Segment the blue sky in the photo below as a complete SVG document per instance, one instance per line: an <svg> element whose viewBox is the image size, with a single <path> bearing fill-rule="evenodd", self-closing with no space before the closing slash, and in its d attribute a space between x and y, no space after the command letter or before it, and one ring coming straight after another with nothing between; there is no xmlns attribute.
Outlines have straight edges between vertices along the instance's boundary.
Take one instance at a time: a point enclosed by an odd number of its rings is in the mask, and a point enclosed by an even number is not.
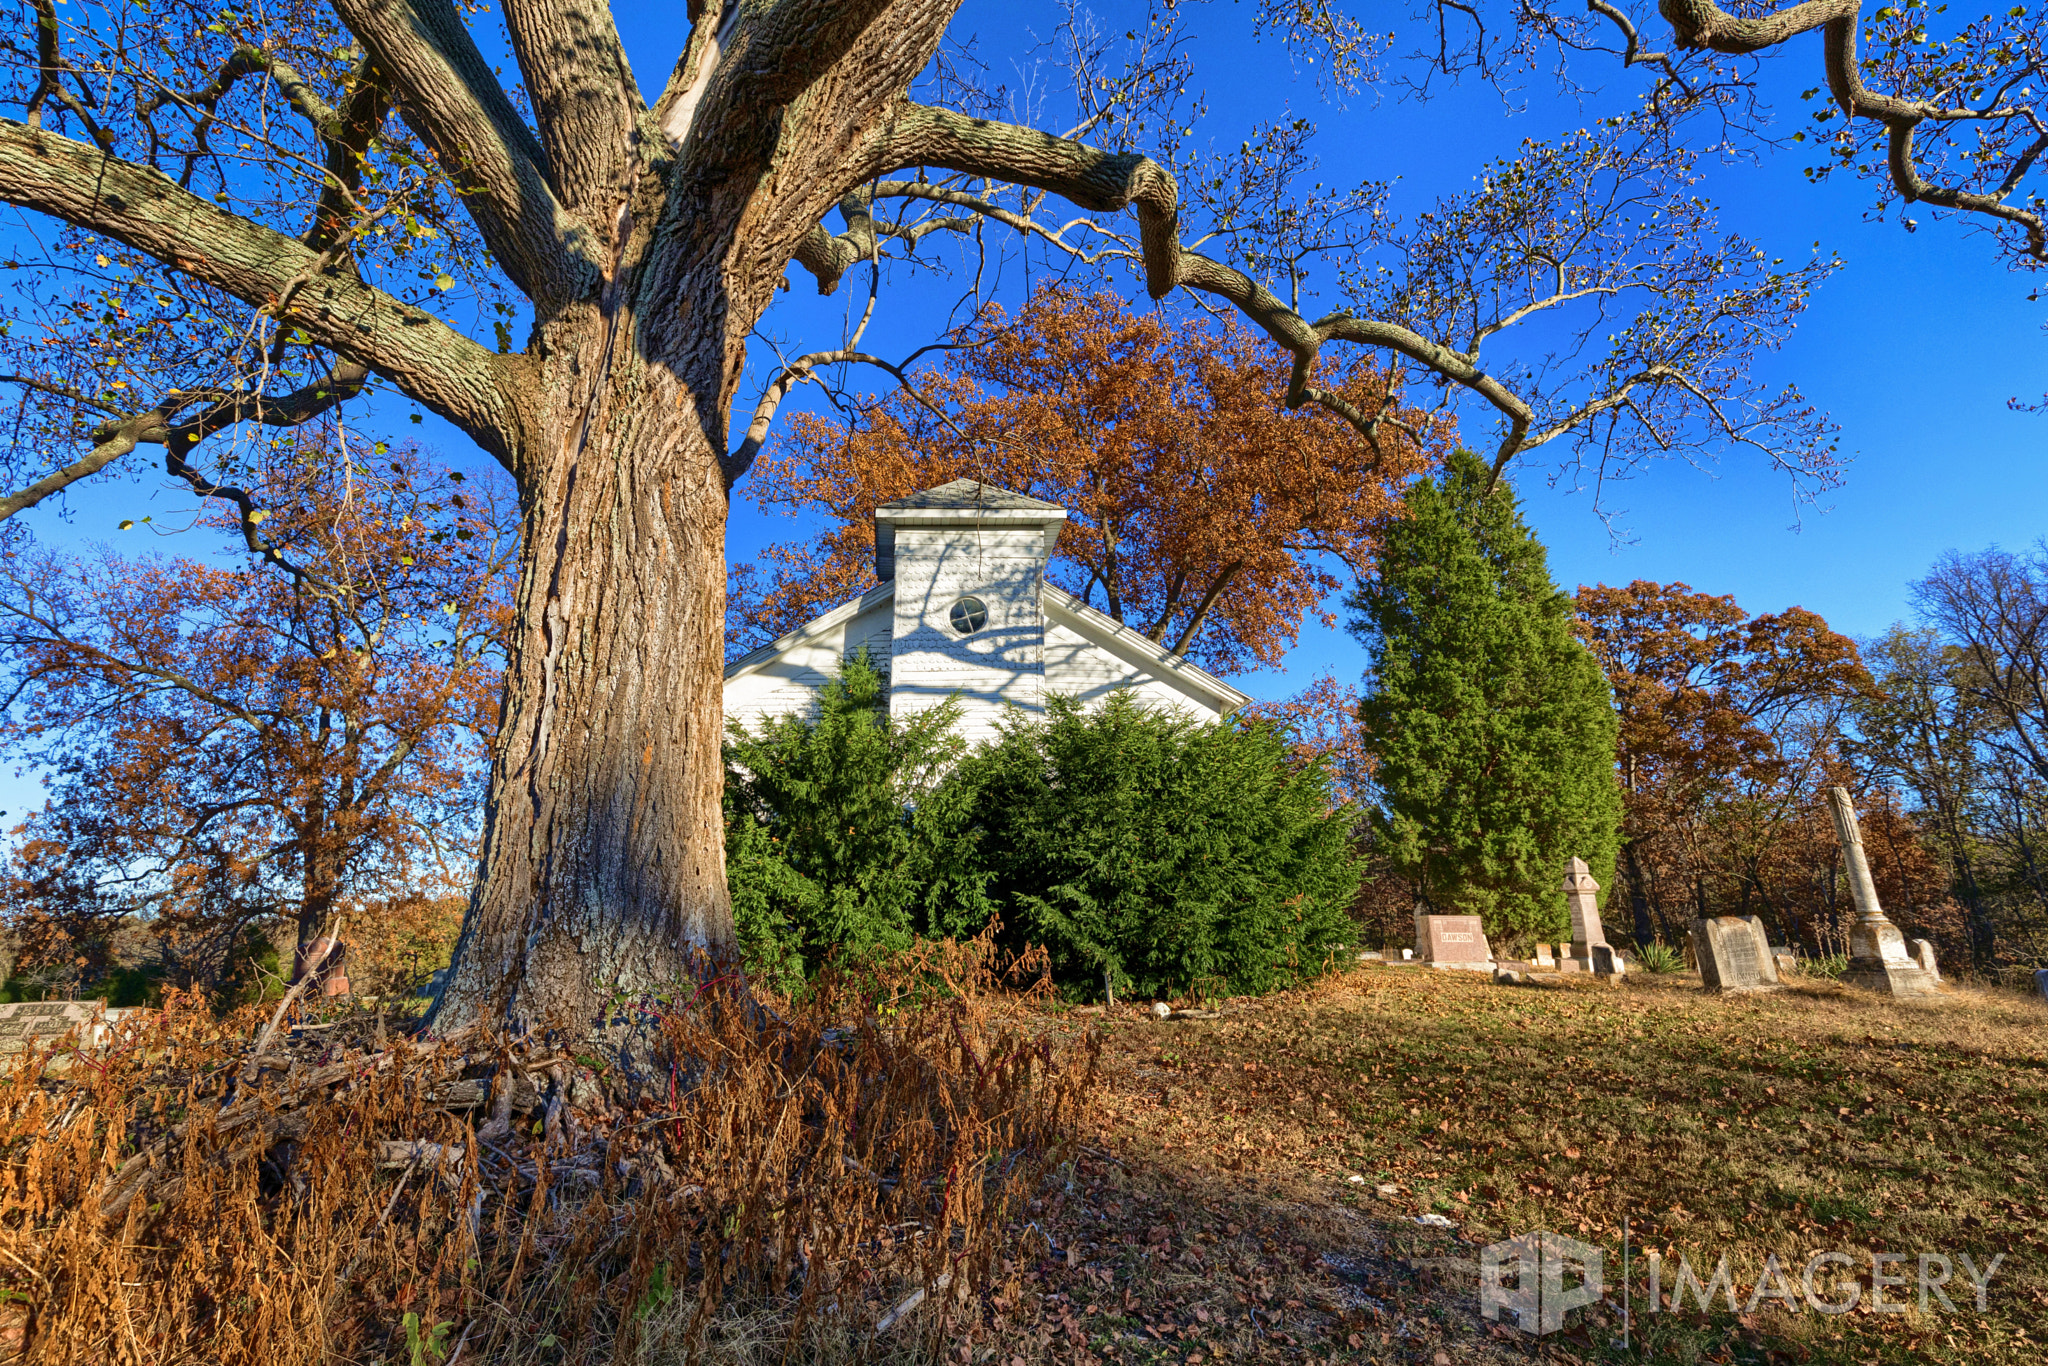
<svg viewBox="0 0 2048 1366"><path fill-rule="evenodd" d="M2048 391L2048 342L2030 280L2002 269L1989 245L1953 223L1922 222L1918 232L1867 220L1868 188L1852 182L1809 185L1798 147L1757 164L1712 164L1702 188L1723 207L1723 226L1755 237L1774 254L1802 258L1816 241L1844 256L1846 267L1824 287L1787 348L1764 363L1766 380L1796 383L1840 423L1847 482L1816 506L1797 506L1786 479L1740 453L1711 468L1662 463L1607 497L1622 509L1619 536L1595 515L1589 495L1551 484L1543 452L1514 476L1561 583L1683 580L1700 590L1732 594L1752 612L1807 606L1849 634L1868 635L1906 614L1906 588L1943 549L2029 544L2048 531L2048 418L2007 411L2007 400ZM1395 181L1395 208L1411 213L1436 196L1469 188L1485 160L1511 152L1523 137L1553 137L1611 109L1639 78L1585 61L1579 75L1610 81L1610 94L1581 108L1538 81L1509 102L1485 88L1453 89L1426 105L1360 96L1342 110L1321 106L1315 84L1274 44L1249 42L1246 5L1214 5L1191 10L1197 80L1211 107L1191 141L1228 148L1287 109L1321 124L1322 177L1328 182ZM76 499L68 528L40 517L38 530L64 538L111 539L140 550L114 529L119 519L188 505L145 473L141 483L99 486ZM885 290L869 344L898 356L933 337L958 289L943 282L899 278ZM1053 10L1033 5L968 3L960 23L979 29L994 78L1022 86L1035 74L1012 59L1055 22ZM1283 668L1237 680L1258 696L1286 696L1323 671L1355 679L1363 653L1344 633L1310 626ZM763 327L794 352L836 343L851 286L822 301L799 269ZM621 25L642 84L657 85L673 64L681 35L675 5L621 4ZM1764 85L1792 131L1806 114L1796 93L1820 82L1818 39L1807 39L1764 63ZM765 543L807 534L803 522L763 516L736 497L729 550L748 559ZM424 440L460 463L480 459L451 428L406 426L401 405L364 415L368 426ZM1099 6L1108 23L1125 22L1130 6ZM745 385L749 405L764 371L757 365ZM1484 428L1467 426L1473 445L1491 445ZM0 806L16 807L19 794L0 788ZM801 389L784 415L813 400Z"/></svg>
<svg viewBox="0 0 2048 1366"><path fill-rule="evenodd" d="M1823 287L1788 346L1765 362L1770 381L1793 381L1840 423L1846 482L1814 504L1797 504L1787 479L1739 452L1708 468L1663 462L1605 496L1623 511L1614 529L1595 514L1590 494L1556 482L1541 450L1515 479L1561 584L1680 579L1703 591L1732 594L1751 612L1807 606L1850 635L1869 635L1907 614L1907 587L1946 548L2030 544L2048 530L2048 417L2008 411L2007 400L2048 391L2048 348L2042 304L2027 301L2033 282L1998 265L1989 243L1953 223L1868 222L1869 188L1856 182L1809 184L1801 147L1756 164L1712 164L1703 188L1722 208L1722 226L1755 238L1774 254L1802 258L1816 241L1845 258L1845 268ZM1285 107L1319 122L1323 178L1333 183L1396 180L1396 206L1409 211L1471 185L1485 159L1511 153L1523 137L1552 137L1615 105L1606 100L1578 107L1539 83L1522 92L1516 112L1491 90L1462 88L1424 105L1358 98L1342 111L1320 106L1314 85L1274 44L1246 42L1243 6L1193 10L1196 66L1211 107L1193 140L1231 147ZM1283 668L1237 680L1259 696L1286 696L1323 671L1355 679L1363 652L1345 633L1311 625ZM886 354L901 354L929 336L946 286L886 288L870 339ZM1798 92L1820 82L1818 40L1804 41L1765 64L1764 79L1789 132L1804 124ZM798 277L769 325L798 350L834 340L843 303L807 304L808 280ZM804 529L791 519L763 517L737 499L730 543L735 559ZM968 5L966 20L1016 22L1016 8ZM640 58L642 76L664 67ZM1485 429L1466 427L1483 450ZM1616 93L1636 79L1615 75Z"/></svg>

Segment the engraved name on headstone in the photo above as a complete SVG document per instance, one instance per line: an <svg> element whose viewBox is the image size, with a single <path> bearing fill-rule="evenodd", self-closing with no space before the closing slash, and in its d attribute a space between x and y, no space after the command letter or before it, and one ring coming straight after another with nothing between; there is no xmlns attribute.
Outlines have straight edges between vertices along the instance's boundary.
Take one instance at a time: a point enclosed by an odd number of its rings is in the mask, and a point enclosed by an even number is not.
<svg viewBox="0 0 2048 1366"><path fill-rule="evenodd" d="M1735 992L1771 989L1780 985L1776 962L1760 918L1728 916L1698 919L1694 923L1694 944L1698 953L1699 969L1704 987L1712 992Z"/></svg>
<svg viewBox="0 0 2048 1366"><path fill-rule="evenodd" d="M1491 969L1493 957L1479 916L1426 915L1418 913L1416 917L1417 959L1437 968Z"/></svg>

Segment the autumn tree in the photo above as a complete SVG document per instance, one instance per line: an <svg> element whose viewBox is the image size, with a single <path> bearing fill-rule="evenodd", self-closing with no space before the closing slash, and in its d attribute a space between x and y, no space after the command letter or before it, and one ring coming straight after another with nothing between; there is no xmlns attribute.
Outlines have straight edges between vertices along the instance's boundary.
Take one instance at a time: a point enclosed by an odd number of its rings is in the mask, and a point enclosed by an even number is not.
<svg viewBox="0 0 2048 1366"><path fill-rule="evenodd" d="M1948 878L1929 844L1930 831L1897 798L1889 772L1871 763L1857 723L1885 705L1855 644L1804 608L1751 616L1729 596L1700 593L1685 584L1636 581L1623 587L1585 586L1577 596L1577 629L1599 656L1614 688L1619 719L1617 762L1626 802L1621 868L1637 940L1675 942L1694 916L1760 914L1785 941L1815 951L1839 951L1852 911L1825 802L1826 788L1840 784L1856 795L1880 893L1894 918L1939 941L1948 956L1970 952L1961 910L1950 898Z"/></svg>
<svg viewBox="0 0 2048 1366"><path fill-rule="evenodd" d="M1499 422L1488 453L1495 472L1548 444L1614 472L1655 455L1744 448L1822 482L1834 472L1827 423L1801 396L1754 378L1832 263L1789 263L1720 228L1695 187L1700 150L1780 145L1760 125L1749 66L1807 32L1819 34L1834 109L1828 171L1873 176L1884 198L1972 216L2022 261L2048 259L2034 196L2040 19L1886 9L1864 24L1853 0L1813 0L1758 15L1700 3L1666 7L1670 49L1656 52L1619 5L1425 6L1422 50L1387 78L1407 90L1468 73L1506 81L1537 64L1616 77L1611 116L1480 169L1470 191L1397 215L1382 189L1318 190L1304 118L1277 119L1219 159L1186 151L1197 96L1175 5L1106 31L1076 16L1057 27L1075 110L1058 132L1017 125L982 84L952 0L695 0L675 11L669 74L643 87L608 8L592 0L511 0L495 9L447 0L285 0L225 10L180 0L30 1L6 60L18 121L0 122L0 199L28 215L6 370L21 397L9 515L159 444L170 476L205 490L238 484L230 429L300 422L375 385L441 416L504 465L518 485L524 545L478 892L438 1021L593 1018L604 1001L668 981L731 935L719 816L725 511L760 442L729 439L749 345L793 264L829 293L860 265L871 287L917 243L972 252L1002 230L1048 261L1129 272L1155 300L1181 292L1244 314L1287 360L1286 406L1327 410L1370 440L1375 422L1328 382L1354 346ZM1245 22L1307 58L1333 97L1375 85L1380 40L1338 7L1259 3ZM754 425L803 377L876 358L847 337L771 368ZM1317 283L1343 299L1310 306Z"/></svg>
<svg viewBox="0 0 2048 1366"><path fill-rule="evenodd" d="M1170 650L1224 673L1277 662L1311 614L1341 585L1337 570L1362 568L1404 485L1442 457L1446 423L1399 404L1397 376L1363 360L1324 381L1354 409L1374 414L1379 426L1372 441L1323 408L1287 409L1288 375L1266 346L1240 326L1199 315L1174 323L1155 311L1133 312L1117 294L1042 286L1012 320L991 308L982 334L908 388L857 408L846 418L799 416L782 448L757 464L749 495L766 508L827 514L835 524L820 538L773 546L762 559L775 578L747 609L740 648L765 642L833 603L874 587L873 512L878 504L966 476L1066 507L1069 517L1047 570L1050 581Z"/></svg>
<svg viewBox="0 0 2048 1366"><path fill-rule="evenodd" d="M300 952L345 909L370 912L385 924L363 927L365 942L382 944L394 927L432 917L431 899L464 889L472 876L480 785L496 713L515 542L510 502L498 479L467 479L413 452L285 446L248 495L287 510L262 520L263 554L250 556L232 518L210 517L207 528L232 535L231 551L207 560L124 554L102 546L75 555L11 543L0 557L0 652L9 702L0 741L44 772L50 796L28 820L7 881L8 922L43 959L101 955L113 925L145 917L177 961L202 980L217 970L246 927L292 926Z"/></svg>
<svg viewBox="0 0 2048 1366"><path fill-rule="evenodd" d="M1944 554L1912 593L1928 627L1923 634L1888 638L1889 707L1868 719L1873 758L1896 773L1936 821L1958 872L1961 893L1978 911L1976 930L1981 939L1997 933L2022 953L2039 957L2048 945L2048 546L2025 552L1998 549Z"/></svg>
<svg viewBox="0 0 2048 1366"><path fill-rule="evenodd" d="M1920 819L1948 863L1950 886L1968 915L1970 952L1978 968L1989 968L1997 957L1996 888L1983 885L1997 860L1986 804L2001 766L1984 742L1997 725L1976 686L1976 668L1966 648L1946 639L1935 628L1896 624L1862 651L1873 672L1873 688L1855 704L1858 756L1874 771L1912 795ZM2023 839L2029 833L2024 823L2017 829ZM2022 925L2029 917L2022 897Z"/></svg>
<svg viewBox="0 0 2048 1366"><path fill-rule="evenodd" d="M1490 935L1526 940L1567 929L1561 883L1571 858L1583 858L1604 885L1611 880L1621 809L1613 772L1615 721L1609 688L1595 659L1571 633L1570 601L1551 580L1544 549L1523 521L1511 486L1493 481L1477 456L1459 450L1439 477L1412 490L1405 515L1389 529L1380 561L1348 599L1371 659L1358 719L1380 798L1372 819L1386 860L1435 913L1483 915Z"/></svg>
<svg viewBox="0 0 2048 1366"><path fill-rule="evenodd" d="M1752 618L1731 597L1697 593L1686 584L1637 580L1624 587L1582 586L1577 595L1577 629L1599 658L1614 689L1620 727L1616 761L1627 802L1621 863L1637 942L1674 935L1670 922L1654 924L1654 908L1689 919L1722 902L1712 883L1721 867L1705 850L1710 838L1702 823L1719 802L1745 792L1757 801L1752 816L1802 820L1824 764L1837 759L1843 709L1869 682L1853 642L1828 628L1823 618L1800 608ZM1667 885L1654 890L1649 846L1684 842L1689 856L1663 859Z"/></svg>

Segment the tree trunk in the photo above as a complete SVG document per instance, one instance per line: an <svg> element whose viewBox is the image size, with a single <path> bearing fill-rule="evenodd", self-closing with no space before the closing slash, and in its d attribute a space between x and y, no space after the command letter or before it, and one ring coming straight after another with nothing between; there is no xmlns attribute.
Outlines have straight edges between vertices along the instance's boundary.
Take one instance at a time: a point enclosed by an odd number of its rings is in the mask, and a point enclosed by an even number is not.
<svg viewBox="0 0 2048 1366"><path fill-rule="evenodd" d="M296 833L301 869L301 896L296 919L295 945L288 979L294 984L304 975L312 946L330 924L340 884L340 849L329 806L324 774L313 779L314 789Z"/></svg>
<svg viewBox="0 0 2048 1366"><path fill-rule="evenodd" d="M586 310L579 326L551 324L540 432L519 474L524 518L520 584L500 731L494 748L480 879L432 1026L442 1032L476 1021L588 1033L616 1003L672 986L733 942L721 819L725 488L720 465L729 401L721 320L726 300L686 299L679 313L697 312L710 335L690 368L650 362L639 353L650 344L630 309Z"/></svg>
<svg viewBox="0 0 2048 1366"><path fill-rule="evenodd" d="M1634 839L1629 839L1623 843L1624 866L1629 887L1629 899L1632 912L1633 936L1639 950L1657 939L1657 932L1652 923L1648 897L1646 893L1643 870Z"/></svg>

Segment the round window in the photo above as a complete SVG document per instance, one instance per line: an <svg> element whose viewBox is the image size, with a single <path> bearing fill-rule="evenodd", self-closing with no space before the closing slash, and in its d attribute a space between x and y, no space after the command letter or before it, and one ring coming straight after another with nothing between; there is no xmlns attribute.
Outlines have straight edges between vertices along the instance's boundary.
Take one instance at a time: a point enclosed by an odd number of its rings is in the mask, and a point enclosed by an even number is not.
<svg viewBox="0 0 2048 1366"><path fill-rule="evenodd" d="M951 608L949 615L950 624L956 632L962 635L972 634L981 629L987 622L987 608L983 601L975 597L967 596L956 601Z"/></svg>

